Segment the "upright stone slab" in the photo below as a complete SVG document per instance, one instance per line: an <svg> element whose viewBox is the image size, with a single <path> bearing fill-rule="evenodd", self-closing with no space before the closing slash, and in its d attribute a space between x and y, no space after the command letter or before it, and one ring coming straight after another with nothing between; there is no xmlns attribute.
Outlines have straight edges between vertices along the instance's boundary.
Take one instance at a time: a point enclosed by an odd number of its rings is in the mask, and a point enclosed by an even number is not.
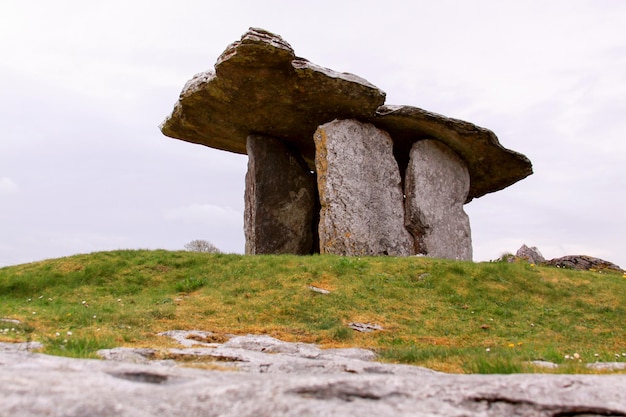
<svg viewBox="0 0 626 417"><path fill-rule="evenodd" d="M314 136L316 151L315 161L316 165L319 197L321 206L319 228L320 252L352 256L357 255L384 255L405 256L413 254L413 240L404 226L403 194L398 166L392 153L393 143L388 134L370 124L366 124L353 120L335 120L319 127Z"/></svg>
<svg viewBox="0 0 626 417"><path fill-rule="evenodd" d="M310 172L305 163L280 140L265 136L251 135L247 138L248 170L246 177L244 227L246 242L246 254L311 254L314 250L314 221L317 209L316 183L314 174Z"/></svg>
<svg viewBox="0 0 626 417"><path fill-rule="evenodd" d="M464 161L445 145L435 140L423 140L415 143L411 148L410 157L405 179L406 211L406 226L416 241L416 252L430 257L463 260L472 260L471 232L468 215L462 209L469 193L470 181L468 170Z"/></svg>

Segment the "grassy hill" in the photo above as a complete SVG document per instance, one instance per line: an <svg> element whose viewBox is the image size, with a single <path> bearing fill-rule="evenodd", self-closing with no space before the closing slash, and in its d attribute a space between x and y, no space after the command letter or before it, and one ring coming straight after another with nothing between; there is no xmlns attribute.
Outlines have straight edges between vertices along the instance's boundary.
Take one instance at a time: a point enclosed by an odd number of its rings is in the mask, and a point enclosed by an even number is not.
<svg viewBox="0 0 626 417"><path fill-rule="evenodd" d="M166 251L126 250L75 256L0 269L0 318L21 320L19 325L0 321L0 341L41 341L46 353L91 358L98 349L119 346L169 347L172 342L156 333L173 329L198 329L223 334L267 334L285 340L319 343L323 347L359 346L376 350L384 361L416 364L451 372L536 372L527 362L541 359L563 364L559 372L585 372L584 362L626 360L626 280L622 274L574 271L503 262L478 263L438 260L418 257L404 258L380 257L354 258L334 256L249 256ZM376 323L385 330L363 334L346 327L351 322ZM310 290L310 285L332 291L326 295ZM564 359L575 354L581 359Z"/></svg>

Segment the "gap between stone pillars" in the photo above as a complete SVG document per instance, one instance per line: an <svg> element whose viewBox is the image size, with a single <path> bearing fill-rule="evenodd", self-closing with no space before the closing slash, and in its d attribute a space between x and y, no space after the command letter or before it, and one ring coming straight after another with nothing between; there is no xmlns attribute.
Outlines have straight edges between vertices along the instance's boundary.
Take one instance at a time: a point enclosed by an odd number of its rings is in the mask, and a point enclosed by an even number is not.
<svg viewBox="0 0 626 417"><path fill-rule="evenodd" d="M247 139L248 169L245 181L245 192L244 231L246 240L245 247L246 254L291 254L304 255L316 252L318 247L316 230L319 207L315 174L310 171L297 151L289 147L279 139L260 135L250 135Z"/></svg>

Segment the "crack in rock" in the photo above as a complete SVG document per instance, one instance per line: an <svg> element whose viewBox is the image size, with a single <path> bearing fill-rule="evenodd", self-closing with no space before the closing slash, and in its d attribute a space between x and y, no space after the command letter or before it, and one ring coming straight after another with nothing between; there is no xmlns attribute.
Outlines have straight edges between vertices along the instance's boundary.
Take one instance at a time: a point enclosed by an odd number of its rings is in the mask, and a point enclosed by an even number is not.
<svg viewBox="0 0 626 417"><path fill-rule="evenodd" d="M153 384L162 384L166 383L169 379L168 375L163 375L155 373L145 372L121 372L119 373L110 373L108 374L114 377L134 382L148 383Z"/></svg>
<svg viewBox="0 0 626 417"><path fill-rule="evenodd" d="M401 396L405 395L395 391L384 393L377 393L370 387L365 388L361 386L353 386L347 381L340 382L332 383L325 385L317 385L301 387L286 391L290 394L295 394L303 397L323 400L338 399L347 402L351 402L358 399L378 401L392 397Z"/></svg>
<svg viewBox="0 0 626 417"><path fill-rule="evenodd" d="M586 417L605 416L626 417L626 414L616 410L612 410L607 408L571 405L554 405L542 404L529 400L512 398L494 395L492 396L480 396L470 397L467 402L471 403L480 404L480 408L488 410L490 415L513 415L559 417ZM466 404L473 408L470 404Z"/></svg>

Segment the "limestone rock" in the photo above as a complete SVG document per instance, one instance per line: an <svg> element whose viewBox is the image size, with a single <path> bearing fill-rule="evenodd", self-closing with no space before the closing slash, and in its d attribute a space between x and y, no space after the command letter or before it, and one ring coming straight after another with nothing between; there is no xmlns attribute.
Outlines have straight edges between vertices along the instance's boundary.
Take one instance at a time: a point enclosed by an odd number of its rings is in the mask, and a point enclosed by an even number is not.
<svg viewBox="0 0 626 417"><path fill-rule="evenodd" d="M580 270L602 270L606 269L620 272L624 271L617 265L611 262L602 259L584 255L570 255L552 259L545 262L546 265L564 268Z"/></svg>
<svg viewBox="0 0 626 417"><path fill-rule="evenodd" d="M383 330L382 326L375 324L370 323L366 323L352 322L354 323L349 323L348 326L349 327L359 332L363 332L368 333L370 332Z"/></svg>
<svg viewBox="0 0 626 417"><path fill-rule="evenodd" d="M539 251L537 247L528 247L527 245L523 244L516 253L516 257L524 259L530 263L537 265L539 265L546 261L543 255Z"/></svg>
<svg viewBox="0 0 626 417"><path fill-rule="evenodd" d="M303 372L271 374L205 370L57 357L21 352L0 352L0 416L96 417L217 416L223 417L272 416L375 416L379 417L426 416L530 416L626 416L626 375L453 375L436 373L416 374L406 365L407 372L386 373L384 364L371 364L368 372L357 374L348 372L321 374Z"/></svg>
<svg viewBox="0 0 626 417"><path fill-rule="evenodd" d="M313 286L308 286L308 289L312 291L320 294L327 295L331 293L331 291L319 287Z"/></svg>
<svg viewBox="0 0 626 417"><path fill-rule="evenodd" d="M430 257L463 260L472 260L471 230L468 216L463 209L470 185L470 179L466 165L450 148L440 142L433 140L422 140L414 144L410 153L410 160L407 168L405 182L406 207L405 222L407 228L414 237L416 244L416 252Z"/></svg>
<svg viewBox="0 0 626 417"><path fill-rule="evenodd" d="M104 359L109 360L130 363L146 364L149 363L155 359L157 352L155 349L149 348L131 348L118 347L118 348L98 350L98 355Z"/></svg>
<svg viewBox="0 0 626 417"><path fill-rule="evenodd" d="M365 80L352 74L336 72L316 65L302 58L298 58L289 44L279 36L257 28L251 28L241 39L227 47L215 64L215 71L208 71L197 75L185 85L171 115L161 124L161 130L166 136L246 155L246 140L249 134L260 134L286 141L304 157L311 169L314 165L314 145L312 137L317 127L336 118L365 118L374 113L376 108L385 101L385 93Z"/></svg>
<svg viewBox="0 0 626 417"><path fill-rule="evenodd" d="M311 173L304 161L295 154L280 140L260 135L250 135L247 141L247 149L249 158L246 179L244 225L246 240L246 254L291 254L306 255L314 252L317 234L314 235L314 221L317 217L317 192L315 175Z"/></svg>
<svg viewBox="0 0 626 417"><path fill-rule="evenodd" d="M611 371L626 370L626 363L622 362L598 362L592 363L586 365L588 369L591 369L597 371Z"/></svg>
<svg viewBox="0 0 626 417"><path fill-rule="evenodd" d="M404 227L403 194L401 188L401 179L396 162L392 153L393 143L389 135L369 124L361 123L355 120L336 120L319 127L314 136L316 147L316 165L319 197L321 206L319 228L320 252L347 255L384 255L405 256L413 254L413 239Z"/></svg>
<svg viewBox="0 0 626 417"><path fill-rule="evenodd" d="M185 347L190 347L199 345L206 347L217 347L219 344L229 340L229 337L211 332L196 330L169 330L164 332L158 333L158 335L172 338Z"/></svg>
<svg viewBox="0 0 626 417"><path fill-rule="evenodd" d="M282 341L266 335L257 335L233 336L224 343L207 343L197 340L195 336L205 334L210 332L174 330L159 334L179 341L185 348L172 348L159 354L168 360L154 360L149 363L161 366L170 366L175 359L189 366L204 365L211 362L218 363L219 369L234 370L250 373L265 373L286 374L290 373L311 374L340 374L345 373L360 374L383 373L387 374L420 375L438 373L429 369L413 366L375 363L376 353L366 349L354 348L321 349L316 344ZM97 352L101 357L112 360L119 360L124 357L131 363L139 363L138 357L146 358L145 349L115 348ZM125 355L120 355L121 349Z"/></svg>
<svg viewBox="0 0 626 417"><path fill-rule="evenodd" d="M408 165L410 150L414 143L422 139L436 139L445 144L458 154L468 167L471 183L466 202L489 193L503 189L533 173L531 162L523 155L502 147L494 133L489 130L464 121L447 117L410 106L392 106L386 105L378 108L375 114L368 121L389 133L393 138L396 149L396 154L401 170Z"/></svg>
<svg viewBox="0 0 626 417"><path fill-rule="evenodd" d="M26 352L35 351L43 348L43 345L39 342L26 342L16 343L4 342L0 342L0 352Z"/></svg>

